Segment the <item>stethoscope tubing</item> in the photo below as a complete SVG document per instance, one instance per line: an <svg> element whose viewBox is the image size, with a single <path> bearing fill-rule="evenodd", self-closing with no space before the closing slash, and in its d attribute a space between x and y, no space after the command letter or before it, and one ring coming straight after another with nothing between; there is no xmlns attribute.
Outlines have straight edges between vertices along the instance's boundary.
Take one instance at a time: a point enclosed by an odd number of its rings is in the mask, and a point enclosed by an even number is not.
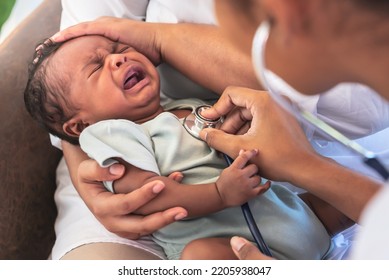
<svg viewBox="0 0 389 280"><path fill-rule="evenodd" d="M377 158L378 157L373 157L371 158L366 158L363 160L365 164L372 168L373 169L386 181L389 179L389 173L387 169L384 166Z"/></svg>
<svg viewBox="0 0 389 280"><path fill-rule="evenodd" d="M248 203L247 202L240 206L248 227L252 236L253 236L255 242L262 253L268 256L272 256L272 255L262 235L254 218ZM228 155L224 154L223 155L229 167L231 165L233 161Z"/></svg>

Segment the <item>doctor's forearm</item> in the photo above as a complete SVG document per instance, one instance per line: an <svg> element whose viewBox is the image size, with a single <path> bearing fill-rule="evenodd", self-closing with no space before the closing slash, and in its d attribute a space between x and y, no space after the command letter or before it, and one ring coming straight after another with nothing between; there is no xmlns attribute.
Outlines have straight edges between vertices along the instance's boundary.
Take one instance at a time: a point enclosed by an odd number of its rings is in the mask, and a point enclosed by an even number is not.
<svg viewBox="0 0 389 280"><path fill-rule="evenodd" d="M359 221L361 213L364 209L369 201L377 192L381 187L380 183L362 175L354 172L334 162L322 157L318 156L308 165L294 168L296 176L291 179L291 183L301 187L332 205L351 219L357 222Z"/></svg>

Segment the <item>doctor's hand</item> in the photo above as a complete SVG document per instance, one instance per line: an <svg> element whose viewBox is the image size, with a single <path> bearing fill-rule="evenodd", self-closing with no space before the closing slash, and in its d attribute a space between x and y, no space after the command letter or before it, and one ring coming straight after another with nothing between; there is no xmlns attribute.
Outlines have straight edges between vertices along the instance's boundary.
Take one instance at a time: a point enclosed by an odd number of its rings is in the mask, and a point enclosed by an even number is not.
<svg viewBox="0 0 389 280"><path fill-rule="evenodd" d="M241 260L270 260L274 259L270 257L261 253L252 243L243 238L235 236L236 237L232 237L230 243L233 251L236 256Z"/></svg>
<svg viewBox="0 0 389 280"><path fill-rule="evenodd" d="M201 131L199 136L204 140L212 147L229 155L231 157L235 159L241 149L248 150L259 150L258 155L250 160L259 167L261 176L265 177L271 180L293 182L294 176L299 176L310 159L318 156L313 150L299 124L295 118L279 106L271 97L267 92L259 91L238 87L228 87L224 92L218 102L211 108L202 112L202 116L212 119L225 115L225 120L219 129L208 128Z"/></svg>

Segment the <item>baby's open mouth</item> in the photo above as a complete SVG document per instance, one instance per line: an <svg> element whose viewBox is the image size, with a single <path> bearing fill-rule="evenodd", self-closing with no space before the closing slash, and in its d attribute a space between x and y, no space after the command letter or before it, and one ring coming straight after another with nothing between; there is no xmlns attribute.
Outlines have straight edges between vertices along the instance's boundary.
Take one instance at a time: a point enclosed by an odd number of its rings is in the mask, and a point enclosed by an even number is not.
<svg viewBox="0 0 389 280"><path fill-rule="evenodd" d="M131 68L127 74L126 74L124 82L124 90L128 90L135 86L138 83L145 78L145 75L143 69L137 68Z"/></svg>

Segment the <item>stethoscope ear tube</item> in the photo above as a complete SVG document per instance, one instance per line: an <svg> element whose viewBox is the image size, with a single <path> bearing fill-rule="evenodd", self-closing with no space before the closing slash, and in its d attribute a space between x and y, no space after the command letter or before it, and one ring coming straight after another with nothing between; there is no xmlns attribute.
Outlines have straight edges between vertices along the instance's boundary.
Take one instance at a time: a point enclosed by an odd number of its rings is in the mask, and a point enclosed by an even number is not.
<svg viewBox="0 0 389 280"><path fill-rule="evenodd" d="M272 255L259 230L252 213L248 203L247 202L240 206L242 211L248 227L260 251L264 254L271 257ZM230 157L225 154L223 154L224 157L229 167L231 165L233 161Z"/></svg>

